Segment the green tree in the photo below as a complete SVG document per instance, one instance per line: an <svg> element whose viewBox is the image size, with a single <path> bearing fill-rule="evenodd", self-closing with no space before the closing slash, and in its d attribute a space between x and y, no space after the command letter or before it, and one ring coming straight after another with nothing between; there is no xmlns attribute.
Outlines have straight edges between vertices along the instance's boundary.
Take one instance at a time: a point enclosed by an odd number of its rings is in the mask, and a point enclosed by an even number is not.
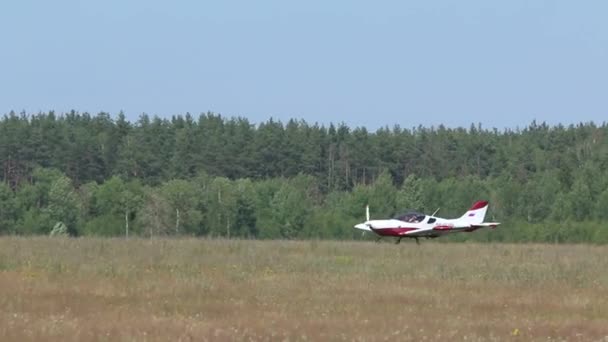
<svg viewBox="0 0 608 342"><path fill-rule="evenodd" d="M375 207L376 213L385 217L396 214L396 210L397 188L394 186L391 174L387 171L383 171L374 182L371 186L369 203Z"/></svg>
<svg viewBox="0 0 608 342"><path fill-rule="evenodd" d="M181 234L184 225L184 232L194 233L199 230L202 218L202 215L198 209L201 193L194 183L184 180L172 180L163 184L161 190L162 196L165 198L172 209L174 220L174 234Z"/></svg>
<svg viewBox="0 0 608 342"><path fill-rule="evenodd" d="M550 216L553 221L563 221L571 217L572 213L571 201L569 199L567 194L561 193L556 196L551 212L551 216Z"/></svg>
<svg viewBox="0 0 608 342"><path fill-rule="evenodd" d="M232 236L233 226L235 222L236 202L237 198L233 184L229 179L221 177L217 177L210 183L205 192L205 206L208 211L206 218L206 223L209 228L209 232L215 235L219 235L228 237Z"/></svg>
<svg viewBox="0 0 608 342"><path fill-rule="evenodd" d="M604 221L608 220L608 189L605 189L599 196L597 200L597 202L595 210L595 214L596 218L602 221Z"/></svg>
<svg viewBox="0 0 608 342"><path fill-rule="evenodd" d="M295 187L286 181L275 194L270 204L272 215L272 223L278 227L280 237L289 239L296 238L302 229L309 214L311 209L311 204L304 191Z"/></svg>
<svg viewBox="0 0 608 342"><path fill-rule="evenodd" d="M255 214L255 200L253 192L253 185L251 181L246 179L236 181L237 192L235 222L235 233L240 236L245 237L256 237L260 234L257 225L257 218Z"/></svg>
<svg viewBox="0 0 608 342"><path fill-rule="evenodd" d="M125 223L125 235L128 239L129 235L130 229L129 225L138 208L142 205L143 197L137 186L128 186L120 195L120 201L121 207L124 213Z"/></svg>
<svg viewBox="0 0 608 342"><path fill-rule="evenodd" d="M591 192L584 179L579 178L572 184L572 189L568 195L568 200L570 203L570 207L572 210L572 218L579 221L589 218L591 212L593 200L592 199Z"/></svg>
<svg viewBox="0 0 608 342"><path fill-rule="evenodd" d="M144 189L144 194L141 207L138 212L137 218L137 222L142 228L142 233L147 236L175 234L172 219L172 209L169 201L154 188L148 187Z"/></svg>
<svg viewBox="0 0 608 342"><path fill-rule="evenodd" d="M11 189L5 183L0 183L0 235L15 232L15 222L17 218L17 214L15 202L14 195Z"/></svg>
<svg viewBox="0 0 608 342"><path fill-rule="evenodd" d="M129 237L130 228L130 224L137 210L142 203L143 197L141 186L136 182L125 183L120 177L112 177L110 180L99 186L94 196L98 212L103 215L111 215L115 218L109 221L112 223L116 222L119 217L123 218L125 236ZM117 231L115 228L111 231Z"/></svg>
<svg viewBox="0 0 608 342"><path fill-rule="evenodd" d="M63 175L52 183L49 193L49 203L47 209L51 218L56 222L53 225L58 222L62 222L67 228L68 233L73 236L78 235L78 228L77 230L78 219L80 215L81 205L74 190L70 179ZM48 231L50 231L52 226L50 226Z"/></svg>
<svg viewBox="0 0 608 342"><path fill-rule="evenodd" d="M396 208L402 210L408 208L422 210L425 208L423 196L423 190L422 185L418 178L414 175L409 175L404 181L402 186L397 193L396 198Z"/></svg>

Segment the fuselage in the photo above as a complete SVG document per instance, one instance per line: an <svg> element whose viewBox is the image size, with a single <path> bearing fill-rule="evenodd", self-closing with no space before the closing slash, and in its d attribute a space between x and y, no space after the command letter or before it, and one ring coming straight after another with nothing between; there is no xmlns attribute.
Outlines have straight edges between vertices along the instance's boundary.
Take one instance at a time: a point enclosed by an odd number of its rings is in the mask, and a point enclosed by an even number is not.
<svg viewBox="0 0 608 342"><path fill-rule="evenodd" d="M452 232L460 231L468 229L471 231L473 230L469 224L460 223L458 219L447 219L431 216L427 216L420 222L408 222L397 219L371 220L357 225L357 228L362 229L366 227L378 235L383 236L403 236L409 232L420 230L425 232L418 236L428 236L433 237Z"/></svg>

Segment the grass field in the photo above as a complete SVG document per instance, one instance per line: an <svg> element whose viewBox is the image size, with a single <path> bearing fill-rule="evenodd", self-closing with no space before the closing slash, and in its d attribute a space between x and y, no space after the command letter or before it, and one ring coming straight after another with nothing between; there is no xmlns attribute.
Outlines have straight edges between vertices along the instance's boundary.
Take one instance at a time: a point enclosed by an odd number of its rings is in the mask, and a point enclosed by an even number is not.
<svg viewBox="0 0 608 342"><path fill-rule="evenodd" d="M424 243L420 246L407 242L400 244L361 242L202 240L196 239L65 239L0 237L0 340L112 341L293 340L563 340L573 341L608 340L608 246L566 245L517 245Z"/></svg>

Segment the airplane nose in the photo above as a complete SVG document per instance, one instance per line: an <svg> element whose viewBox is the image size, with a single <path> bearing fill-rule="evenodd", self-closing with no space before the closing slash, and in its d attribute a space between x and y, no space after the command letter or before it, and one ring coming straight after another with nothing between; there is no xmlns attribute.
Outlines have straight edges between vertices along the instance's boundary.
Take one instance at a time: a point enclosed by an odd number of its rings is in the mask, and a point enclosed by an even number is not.
<svg viewBox="0 0 608 342"><path fill-rule="evenodd" d="M354 228L361 229L365 230L369 228L368 227L366 224L362 223L355 225Z"/></svg>

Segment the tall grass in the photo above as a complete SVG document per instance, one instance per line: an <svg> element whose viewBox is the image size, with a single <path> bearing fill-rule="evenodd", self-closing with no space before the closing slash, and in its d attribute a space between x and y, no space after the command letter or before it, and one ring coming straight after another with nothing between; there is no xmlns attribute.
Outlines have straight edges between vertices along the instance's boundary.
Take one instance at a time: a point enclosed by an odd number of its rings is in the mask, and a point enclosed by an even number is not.
<svg viewBox="0 0 608 342"><path fill-rule="evenodd" d="M365 340L506 340L516 338L524 340L608 340L608 247L580 245L534 245L425 243L421 245L360 242L213 240L195 239L68 239L5 237L0 243L0 340L122 341L139 340Z"/></svg>

